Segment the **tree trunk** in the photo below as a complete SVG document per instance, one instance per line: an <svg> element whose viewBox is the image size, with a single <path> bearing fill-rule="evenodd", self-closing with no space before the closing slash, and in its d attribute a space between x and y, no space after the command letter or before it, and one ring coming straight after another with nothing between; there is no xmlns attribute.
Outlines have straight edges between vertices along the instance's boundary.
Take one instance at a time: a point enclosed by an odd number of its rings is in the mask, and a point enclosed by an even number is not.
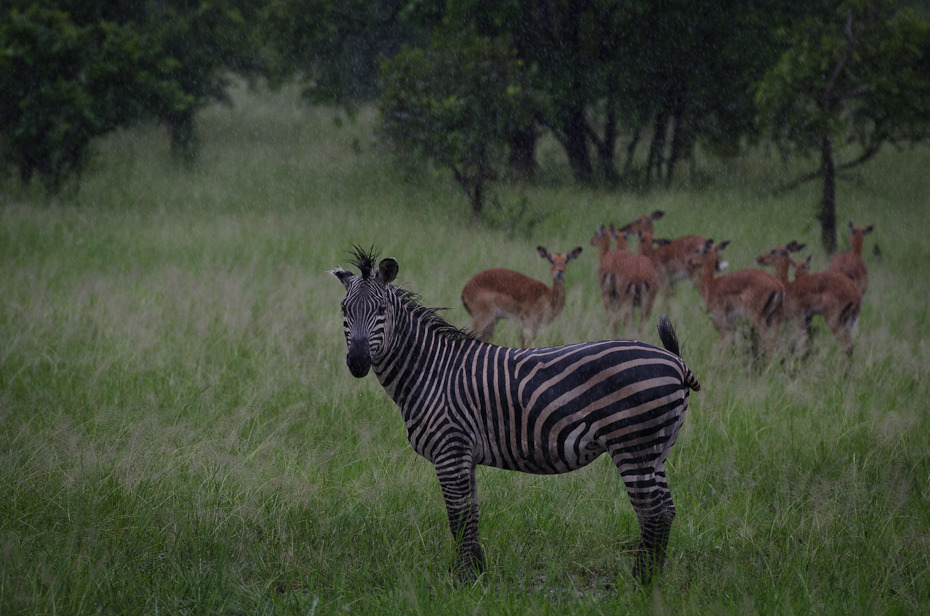
<svg viewBox="0 0 930 616"><path fill-rule="evenodd" d="M572 107L561 110L560 117L563 134L562 144L565 149L575 180L584 183L591 182L593 174L593 168L588 149L588 139L587 126L582 109Z"/></svg>
<svg viewBox="0 0 930 616"><path fill-rule="evenodd" d="M674 121L674 127L672 135L671 151L667 162L666 181L666 187L671 187L673 183L678 161L684 150L684 144L685 138L682 126L682 119L680 114L677 114L673 117Z"/></svg>
<svg viewBox="0 0 930 616"><path fill-rule="evenodd" d="M654 169L657 182L662 179L662 167L664 160L664 151L666 134L668 123L668 114L665 110L657 114L654 124L654 132L647 163L646 176L646 187L652 186L652 175Z"/></svg>
<svg viewBox="0 0 930 616"><path fill-rule="evenodd" d="M524 180L532 180L535 176L536 167L535 152L538 136L535 125L530 124L529 126L518 128L511 133L509 143L510 147L508 164L511 170Z"/></svg>
<svg viewBox="0 0 930 616"><path fill-rule="evenodd" d="M199 142L195 129L193 108L169 113L166 118L170 139L170 151L173 157L187 165L192 165L196 160L199 153Z"/></svg>
<svg viewBox="0 0 930 616"><path fill-rule="evenodd" d="M479 179L475 185L471 200L473 221L477 222L481 220L484 205L483 182Z"/></svg>
<svg viewBox="0 0 930 616"><path fill-rule="evenodd" d="M609 186L614 187L620 182L616 168L614 151L617 138L616 115L615 104L612 99L607 102L606 118L605 116L603 139L598 145L598 155L600 168L603 179Z"/></svg>
<svg viewBox="0 0 930 616"><path fill-rule="evenodd" d="M834 254L837 244L836 231L836 212L835 191L836 173L832 150L832 142L829 135L825 135L822 142L821 155L821 164L823 179L822 199L820 212L818 216L821 226L821 236L823 247L828 254Z"/></svg>
<svg viewBox="0 0 930 616"><path fill-rule="evenodd" d="M642 126L636 128L631 139L626 148L626 159L624 163L622 174L624 178L626 178L627 182L631 181L631 177L633 170L634 157L636 149L641 138L642 130Z"/></svg>

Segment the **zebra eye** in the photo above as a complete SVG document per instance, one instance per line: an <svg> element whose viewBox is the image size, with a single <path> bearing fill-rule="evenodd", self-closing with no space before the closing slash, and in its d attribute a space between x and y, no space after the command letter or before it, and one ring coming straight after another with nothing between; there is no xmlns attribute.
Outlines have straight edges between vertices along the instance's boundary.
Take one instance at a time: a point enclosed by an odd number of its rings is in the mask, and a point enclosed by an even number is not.
<svg viewBox="0 0 930 616"><path fill-rule="evenodd" d="M383 316L386 312L386 307L387 307L386 303L382 303L381 305L380 303L377 309L377 312L379 316Z"/></svg>

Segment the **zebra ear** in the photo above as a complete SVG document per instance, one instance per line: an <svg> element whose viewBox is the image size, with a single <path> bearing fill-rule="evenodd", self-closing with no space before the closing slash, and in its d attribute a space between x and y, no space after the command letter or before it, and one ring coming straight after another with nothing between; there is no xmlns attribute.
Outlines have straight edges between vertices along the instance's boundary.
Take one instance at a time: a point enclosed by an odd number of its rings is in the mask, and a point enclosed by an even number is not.
<svg viewBox="0 0 930 616"><path fill-rule="evenodd" d="M380 261L378 269L377 278L381 283L387 285L394 281L399 271L399 266L397 262L394 258L386 258Z"/></svg>
<svg viewBox="0 0 930 616"><path fill-rule="evenodd" d="M331 274L338 278L347 290L350 287L351 281L355 275L351 272L340 268L335 270L331 271Z"/></svg>

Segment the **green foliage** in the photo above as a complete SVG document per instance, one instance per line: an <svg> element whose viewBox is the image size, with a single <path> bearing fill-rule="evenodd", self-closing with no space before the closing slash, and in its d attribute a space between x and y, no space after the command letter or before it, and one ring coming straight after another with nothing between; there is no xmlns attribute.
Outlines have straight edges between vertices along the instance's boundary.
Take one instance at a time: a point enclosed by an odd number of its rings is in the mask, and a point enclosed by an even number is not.
<svg viewBox="0 0 930 616"><path fill-rule="evenodd" d="M152 113L167 126L171 140L173 156L187 163L194 162L199 152L199 141L194 123L194 115L211 101L227 101L227 90L230 85L230 70L236 70L247 75L258 70L257 48L261 43L256 39L255 32L261 25L257 18L261 3L257 0L238 0L234 2L215 0L192 2L188 0L171 0L166 2L148 4L140 27L158 43L163 55L159 77L182 91L186 97L182 103L167 98L153 101Z"/></svg>
<svg viewBox="0 0 930 616"><path fill-rule="evenodd" d="M505 140L521 111L521 65L507 48L498 41L481 37L457 36L447 33L434 38L428 49L404 48L398 55L382 63L380 111L382 132L398 147L422 156L442 168L450 171L469 199L475 219L480 218L487 196L488 185L500 175L505 149Z"/></svg>
<svg viewBox="0 0 930 616"><path fill-rule="evenodd" d="M348 0L344 1L322 0L269 0L263 7L259 18L262 47L262 73L276 87L295 80L302 85L304 98L315 104L339 104L352 113L360 103L377 97L378 58L396 53L402 41L416 38L417 34L409 32L409 24L402 13L405 2L398 0Z"/></svg>
<svg viewBox="0 0 930 616"><path fill-rule="evenodd" d="M821 4L786 33L786 48L777 62L765 75L757 88L756 101L766 127L786 153L808 154L821 148L823 137L828 134L837 146L855 145L858 150L856 157L868 159L887 142L918 142L930 134L930 24L925 13L891 0L880 2L857 1Z"/></svg>
<svg viewBox="0 0 930 616"><path fill-rule="evenodd" d="M252 0L231 4L227 2L191 2L181 1L92 7L82 2L25 2L0 17L0 131L5 161L18 170L21 180L27 184L37 175L50 195L59 192L67 178L78 179L87 162L93 138L152 117L164 122L170 129L174 153L190 162L196 155L197 141L193 123L194 113L212 100L224 100L229 81L226 71L231 67L247 70L252 41L246 27Z"/></svg>
<svg viewBox="0 0 930 616"><path fill-rule="evenodd" d="M758 86L756 99L762 122L786 155L792 153L804 155L819 151L819 171L808 175L806 179L820 178L823 182L819 216L822 244L829 253L836 249L836 172L864 163L874 157L886 143L921 143L930 133L930 82L927 77L930 64L930 24L926 14L891 0L878 1L852 0L838 3L814 3L807 17L798 20L786 33L787 47L776 64L766 74ZM855 153L851 158L836 162L836 148Z"/></svg>
<svg viewBox="0 0 930 616"><path fill-rule="evenodd" d="M18 169L23 184L38 176L49 193L57 193L68 176L78 176L86 165L91 140L116 128L134 123L150 115L151 100L167 101L173 105L183 105L186 99L177 85L160 79L158 72L164 62L152 48L153 41L134 27L105 21L85 25L74 23L66 12L35 3L24 10L13 9L0 19L0 40L4 48L0 60L0 129L4 158Z"/></svg>

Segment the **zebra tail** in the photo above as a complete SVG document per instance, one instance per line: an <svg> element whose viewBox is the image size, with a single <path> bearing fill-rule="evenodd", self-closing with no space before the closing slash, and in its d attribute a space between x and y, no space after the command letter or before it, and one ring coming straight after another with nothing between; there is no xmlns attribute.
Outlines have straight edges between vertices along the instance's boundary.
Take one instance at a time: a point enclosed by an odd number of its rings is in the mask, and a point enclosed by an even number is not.
<svg viewBox="0 0 930 616"><path fill-rule="evenodd" d="M679 343L675 331L667 314L660 317L658 325L658 331L660 339L665 349L673 353L681 359ZM695 391L700 391L701 385L693 373L682 361L682 365L685 371L684 379L689 388Z"/></svg>

